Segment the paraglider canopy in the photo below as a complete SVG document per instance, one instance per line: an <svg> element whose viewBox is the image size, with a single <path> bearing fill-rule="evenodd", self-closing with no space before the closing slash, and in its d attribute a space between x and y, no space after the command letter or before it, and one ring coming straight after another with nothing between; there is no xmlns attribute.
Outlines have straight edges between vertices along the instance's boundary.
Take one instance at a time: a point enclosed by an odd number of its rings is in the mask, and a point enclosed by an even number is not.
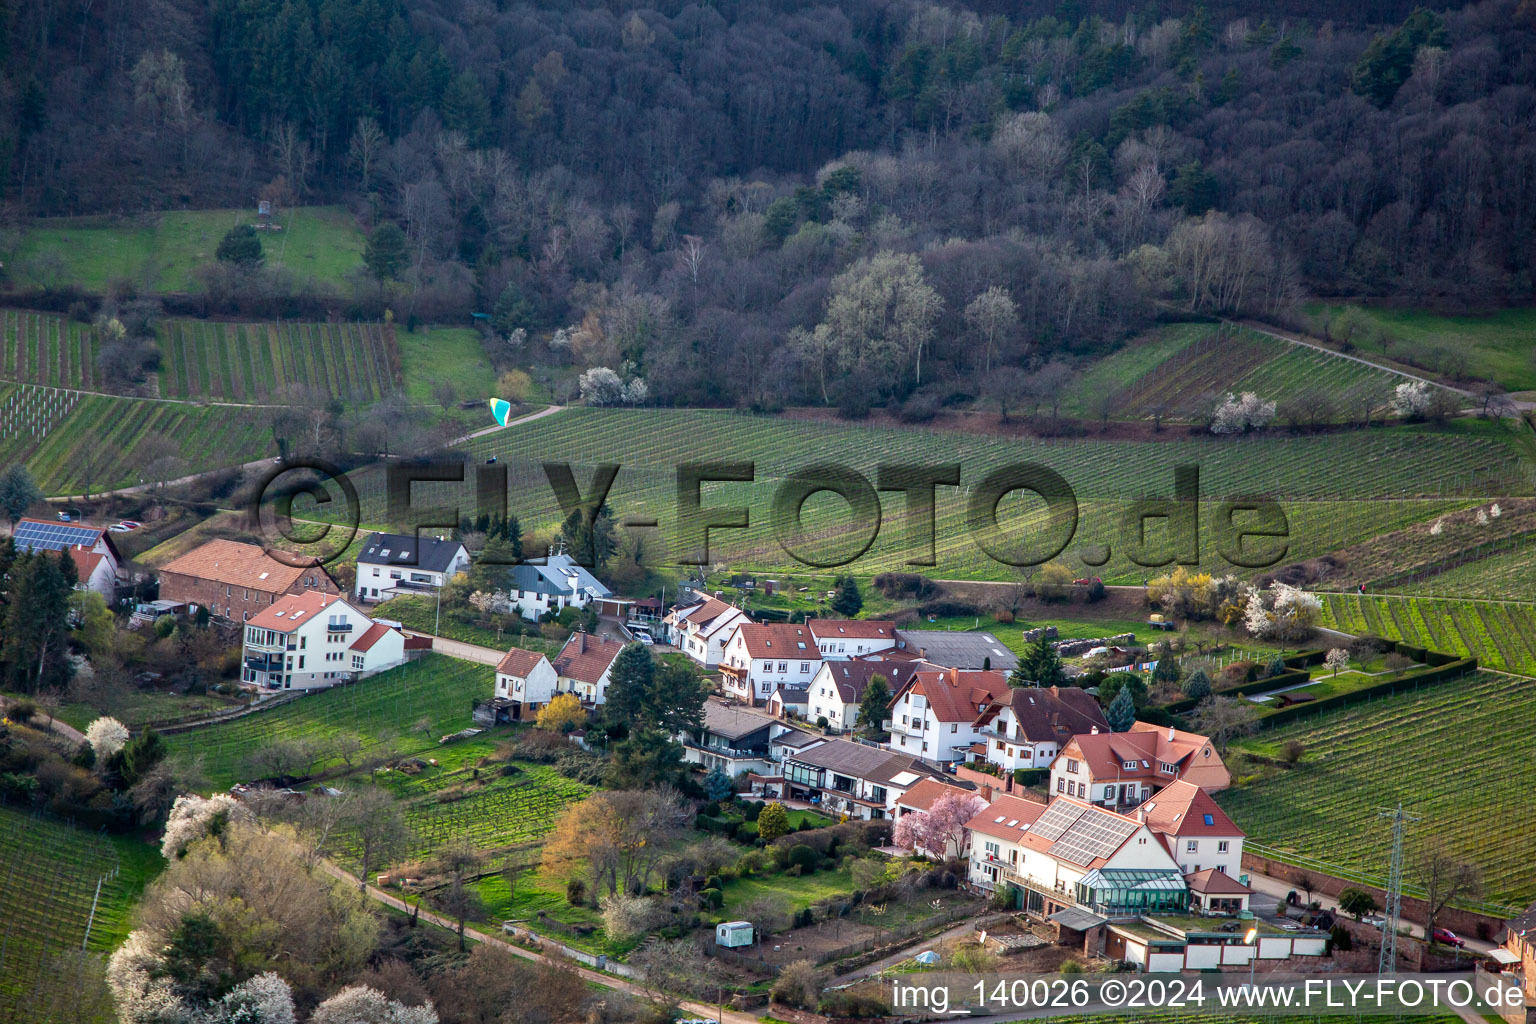
<svg viewBox="0 0 1536 1024"><path fill-rule="evenodd" d="M488 404L495 419L498 425L505 426L512 408L510 403L498 398L492 398L488 400Z"/></svg>

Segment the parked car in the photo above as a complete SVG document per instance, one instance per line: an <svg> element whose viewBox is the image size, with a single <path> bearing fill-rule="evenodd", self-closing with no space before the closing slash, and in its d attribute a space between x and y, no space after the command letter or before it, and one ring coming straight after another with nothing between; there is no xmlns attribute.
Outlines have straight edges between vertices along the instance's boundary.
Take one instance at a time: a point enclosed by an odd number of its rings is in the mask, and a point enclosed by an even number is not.
<svg viewBox="0 0 1536 1024"><path fill-rule="evenodd" d="M1073 584L1079 586L1086 586L1103 582L1100 577L1095 576L1091 577L1085 577L1074 579Z"/></svg>
<svg viewBox="0 0 1536 1024"><path fill-rule="evenodd" d="M1459 948L1465 947L1465 940L1459 937L1453 932L1448 929L1436 927L1433 932L1433 938L1434 942Z"/></svg>
<svg viewBox="0 0 1536 1024"><path fill-rule="evenodd" d="M130 528L122 524L114 524L108 528L108 531L114 533L124 533L131 532Z"/></svg>
<svg viewBox="0 0 1536 1024"><path fill-rule="evenodd" d="M645 646L654 646L655 642L653 638L647 633L640 632L634 634L637 641Z"/></svg>
<svg viewBox="0 0 1536 1024"><path fill-rule="evenodd" d="M69 513L60 511L62 512L57 513L57 521L66 523L73 522L73 518Z"/></svg>
<svg viewBox="0 0 1536 1024"><path fill-rule="evenodd" d="M1383 930L1387 921L1384 916L1377 914L1371 914L1362 918L1362 923L1376 927Z"/></svg>

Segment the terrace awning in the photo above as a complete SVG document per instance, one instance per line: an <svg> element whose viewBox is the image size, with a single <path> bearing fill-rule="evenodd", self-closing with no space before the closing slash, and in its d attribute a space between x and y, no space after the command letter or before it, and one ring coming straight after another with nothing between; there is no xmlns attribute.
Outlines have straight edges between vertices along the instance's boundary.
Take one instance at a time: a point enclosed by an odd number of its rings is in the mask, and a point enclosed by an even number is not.
<svg viewBox="0 0 1536 1024"><path fill-rule="evenodd" d="M1497 947L1490 950L1488 956L1500 964L1506 966L1514 965L1520 963L1520 958L1515 954L1509 950L1502 947Z"/></svg>

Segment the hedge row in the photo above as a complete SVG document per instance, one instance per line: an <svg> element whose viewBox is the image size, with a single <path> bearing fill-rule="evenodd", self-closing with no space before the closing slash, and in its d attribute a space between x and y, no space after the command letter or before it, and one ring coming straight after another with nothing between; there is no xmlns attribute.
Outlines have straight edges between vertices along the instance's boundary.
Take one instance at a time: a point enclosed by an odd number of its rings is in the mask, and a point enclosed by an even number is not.
<svg viewBox="0 0 1536 1024"><path fill-rule="evenodd" d="M1328 651L1320 648L1296 653L1282 658L1282 663L1291 669L1308 668L1324 663Z"/></svg>
<svg viewBox="0 0 1536 1024"><path fill-rule="evenodd" d="M1265 728L1285 723L1319 711L1341 707L1373 697L1412 687L1442 682L1461 677L1477 669L1477 658L1465 658L1395 679L1389 680L1356 690L1309 702L1278 709L1260 719L1258 725Z"/></svg>

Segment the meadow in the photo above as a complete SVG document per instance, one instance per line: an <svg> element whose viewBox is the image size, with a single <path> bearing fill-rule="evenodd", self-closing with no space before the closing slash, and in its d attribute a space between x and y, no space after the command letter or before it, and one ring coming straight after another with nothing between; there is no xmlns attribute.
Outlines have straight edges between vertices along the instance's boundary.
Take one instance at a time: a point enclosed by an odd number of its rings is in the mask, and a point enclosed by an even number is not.
<svg viewBox="0 0 1536 1024"><path fill-rule="evenodd" d="M1421 882L1415 864L1429 838L1443 840L1452 851L1481 867L1486 890L1484 901L1523 908L1536 896L1536 882L1529 870L1529 821L1536 805L1536 763L1530 756L1530 736L1536 728L1536 692L1520 681L1492 673L1478 673L1461 680L1379 698L1284 725L1234 747L1272 754L1290 739L1302 742L1307 753L1295 768L1261 770L1250 778L1243 775L1254 767L1232 757L1236 784L1216 798L1246 833L1255 851L1381 885L1389 862L1390 828L1379 813L1399 803L1421 819L1410 827L1405 846L1407 892L1414 892Z"/></svg>
<svg viewBox="0 0 1536 1024"><path fill-rule="evenodd" d="M1114 395L1113 419L1160 417L1168 421L1188 421L1204 415L1223 394L1252 391L1264 399L1280 402L1323 387L1341 401L1331 420L1357 420L1363 403L1374 409L1383 406L1402 377L1386 369L1355 362L1246 329L1218 328L1211 325L1181 325L1162 328L1091 365L1066 389L1062 411L1088 420L1097 417L1100 396Z"/></svg>
<svg viewBox="0 0 1536 1024"><path fill-rule="evenodd" d="M471 726L472 701L491 697L493 682L492 667L429 654L401 667L356 683L308 694L292 702L228 722L166 737L172 752L200 758L212 789L222 789L250 777L249 756L265 744L285 740L304 740L321 745L340 734L356 735L362 742L367 757L386 749L399 756L439 750L438 738ZM316 769L344 767L338 759L326 756L316 762Z"/></svg>
<svg viewBox="0 0 1536 1024"><path fill-rule="evenodd" d="M274 453L270 430L263 410L218 408L151 400L84 394L35 386L0 383L0 463L23 462L46 495L77 494L145 483L145 456L140 446L147 438L165 438L171 445L165 450L182 461L169 467L175 477L208 468L208 454L217 452L219 465L250 461Z"/></svg>
<svg viewBox="0 0 1536 1024"><path fill-rule="evenodd" d="M434 388L443 383L450 384L459 400L487 400L495 394L496 375L483 349L478 331L468 328L418 326L413 332L396 328L395 333L406 396L414 404L437 404ZM487 411L482 426L493 423Z"/></svg>
<svg viewBox="0 0 1536 1024"><path fill-rule="evenodd" d="M21 286L50 288L68 284L91 292L105 292L114 281L128 280L142 293L187 292L199 290L196 268L214 261L218 243L232 226L257 222L254 208L151 213L131 218L67 218L35 220L25 229L15 250L5 261ZM271 220L283 230L261 233L267 267L285 267L301 280L340 286L360 267L365 236L353 216L340 206L282 209Z"/></svg>
<svg viewBox="0 0 1536 1024"><path fill-rule="evenodd" d="M1447 653L1477 657L1481 666L1529 676L1536 676L1536 604L1447 598L1365 594L1318 594L1323 603L1323 625L1354 633L1369 633Z"/></svg>
<svg viewBox="0 0 1536 1024"><path fill-rule="evenodd" d="M1395 309L1355 306L1377 330L1387 333L1394 340L1385 354L1390 358L1439 372L1451 355L1458 364L1464 362L1463 376L1469 379L1494 379L1513 391L1536 390L1536 362L1531 359L1530 339L1536 332L1536 309L1509 309L1482 316L1445 316L1418 309ZM1315 335L1322 337L1325 325L1349 307L1317 303L1305 307ZM1381 346L1372 342L1366 354L1381 353Z"/></svg>
<svg viewBox="0 0 1536 1024"><path fill-rule="evenodd" d="M170 320L160 326L162 356L159 383L161 396L238 403L281 403L286 385L305 385L344 401L372 402L397 391L400 358L394 347L394 327L384 324L283 322L273 324Z"/></svg>
<svg viewBox="0 0 1536 1024"><path fill-rule="evenodd" d="M748 507L748 528L711 530L710 557L718 565L776 571L802 567L779 544L771 513L775 489L791 474L833 460L874 481L880 463L961 464L964 487L974 487L988 470L1031 461L1061 474L1079 501L1075 532L1061 554L1070 567L1115 583L1141 582L1159 570L1132 561L1125 513L1141 494L1171 495L1175 467L1193 465L1200 470L1202 567L1219 572L1234 569L1216 548L1247 562L1279 564L1340 549L1363 539L1466 506L1468 494L1502 493L1531 484L1524 451L1495 427L1447 430L1391 428L1318 436L1273 435L1227 439L1182 436L1159 442L1019 439L915 429L889 429L705 411L571 409L461 445L474 464L495 456L508 471L510 503L526 530L550 530L562 518L541 464L568 460L584 489L599 462L621 466L608 500L617 518L656 518L661 529L643 531L651 565L676 558L678 464L696 459L754 463L755 483L711 483L702 487L705 507ZM804 503L805 549L817 559L835 562L856 554L872 530L879 530L867 551L849 565L858 574L905 568L909 556L906 499L890 492L880 497L879 517L853 520L843 499L824 491ZM985 553L971 536L966 494L954 488L937 488L936 566L924 571L938 578L1017 579L1019 573ZM1220 498L1270 494L1281 499L1288 535L1282 542L1249 537L1241 546L1220 543ZM1000 502L997 547L1016 558L1040 553L1049 518L1040 499L1019 491ZM366 524L387 520L383 473L375 468L355 474ZM419 507L457 503L462 510L474 501L473 481L462 485L416 485L412 494ZM1143 562L1165 557L1158 521L1152 520ZM1255 523L1255 514L1238 511L1231 521L1240 527Z"/></svg>
<svg viewBox="0 0 1536 1024"><path fill-rule="evenodd" d="M162 863L157 851L129 837L109 837L0 804L0 1020L43 1020L37 1010L61 994L55 989L68 981L53 959L82 949L105 953L116 947L128 933L132 908L146 884L159 872ZM99 881L101 895L91 919Z"/></svg>

